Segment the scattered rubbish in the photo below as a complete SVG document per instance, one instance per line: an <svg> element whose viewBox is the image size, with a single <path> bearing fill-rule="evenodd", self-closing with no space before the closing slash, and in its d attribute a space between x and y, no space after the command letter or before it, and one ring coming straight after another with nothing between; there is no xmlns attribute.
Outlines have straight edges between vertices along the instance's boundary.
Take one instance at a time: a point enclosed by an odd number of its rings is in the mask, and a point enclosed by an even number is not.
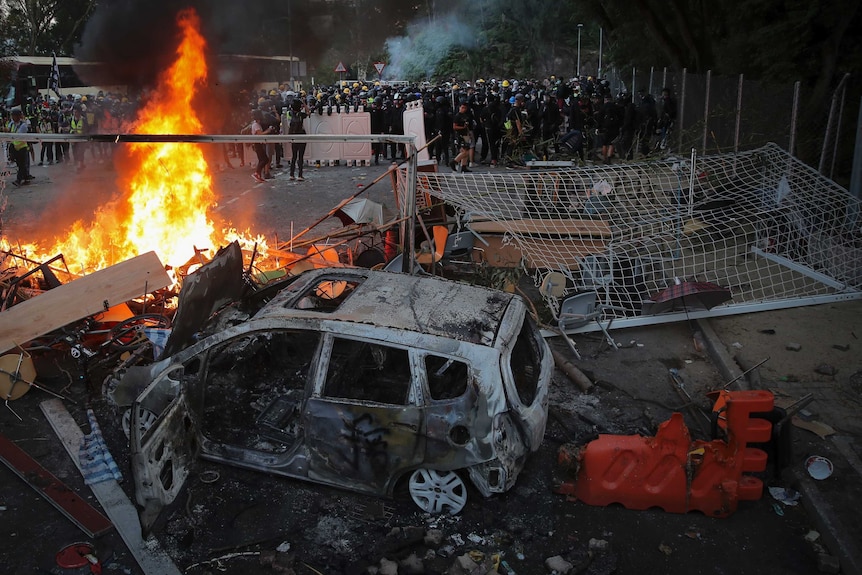
<svg viewBox="0 0 862 575"><path fill-rule="evenodd" d="M850 347L849 345L845 344L834 344L832 347L837 350L842 351L844 352L849 351Z"/></svg>
<svg viewBox="0 0 862 575"><path fill-rule="evenodd" d="M785 349L789 351L792 351L797 352L801 350L802 346L798 343L790 342L785 345Z"/></svg>
<svg viewBox="0 0 862 575"><path fill-rule="evenodd" d="M772 506L773 509L777 516L784 516L784 512L781 506L777 503L773 503Z"/></svg>
<svg viewBox="0 0 862 575"><path fill-rule="evenodd" d="M690 539L697 540L701 540L702 538L701 533L697 531L687 531L684 535Z"/></svg>
<svg viewBox="0 0 862 575"><path fill-rule="evenodd" d="M829 364L824 363L819 365L815 368L815 372L822 375L830 376L834 376L837 372L837 368Z"/></svg>
<svg viewBox="0 0 862 575"><path fill-rule="evenodd" d="M94 413L92 409L87 409L87 416L91 429L91 433L83 436L79 448L78 455L85 484L90 485L111 480L122 481L122 475L107 447Z"/></svg>
<svg viewBox="0 0 862 575"><path fill-rule="evenodd" d="M834 468L832 462L827 458L820 456L811 456L805 461L805 466L810 476L817 480L824 480L831 476Z"/></svg>
<svg viewBox="0 0 862 575"><path fill-rule="evenodd" d="M667 556L669 556L673 553L673 549L668 545L664 543L661 543L658 548L659 550Z"/></svg>
<svg viewBox="0 0 862 575"><path fill-rule="evenodd" d="M460 546L464 545L464 540L462 536L458 533L455 533L449 536L450 539L455 545Z"/></svg>
<svg viewBox="0 0 862 575"><path fill-rule="evenodd" d="M793 416L791 420L794 426L803 429L810 431L815 434L824 439L829 436L835 434L835 429L827 424L814 420L806 420L799 416Z"/></svg>
<svg viewBox="0 0 862 575"><path fill-rule="evenodd" d="M795 490L775 486L767 488L772 498L788 506L796 506L801 498L801 494Z"/></svg>
<svg viewBox="0 0 862 575"><path fill-rule="evenodd" d="M290 550L291 546L290 542L284 541L277 546L276 551L281 552L287 552Z"/></svg>
<svg viewBox="0 0 862 575"><path fill-rule="evenodd" d="M63 548L56 554L55 559L58 566L63 569L76 569L89 566L91 573L98 574L102 573L102 566L100 561L95 554L95 550L94 545L84 542L70 544Z"/></svg>
<svg viewBox="0 0 862 575"><path fill-rule="evenodd" d="M810 530L804 537L805 540L811 543L815 542L816 541L820 538L820 534L819 532L814 530Z"/></svg>
<svg viewBox="0 0 862 575"><path fill-rule="evenodd" d="M200 473L200 481L205 484L210 484L214 483L220 479L220 475L217 471L213 470L208 470Z"/></svg>
<svg viewBox="0 0 862 575"><path fill-rule="evenodd" d="M738 349L742 349L743 347L743 345L739 342L734 342L730 345L734 348Z"/></svg>
<svg viewBox="0 0 862 575"><path fill-rule="evenodd" d="M467 539L473 543L479 545L484 545L486 540L482 537L474 533L470 533L469 535L468 533Z"/></svg>

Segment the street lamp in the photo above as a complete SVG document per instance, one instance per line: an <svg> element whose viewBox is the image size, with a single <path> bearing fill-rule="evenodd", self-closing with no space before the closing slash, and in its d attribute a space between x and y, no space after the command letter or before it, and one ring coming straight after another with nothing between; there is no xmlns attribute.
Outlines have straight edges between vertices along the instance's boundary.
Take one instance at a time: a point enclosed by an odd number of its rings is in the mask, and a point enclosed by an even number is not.
<svg viewBox="0 0 862 575"><path fill-rule="evenodd" d="M577 26L578 30L578 34L577 57L577 76L580 77L581 75L580 63L581 63L580 53L581 43L581 30L584 25L580 23Z"/></svg>

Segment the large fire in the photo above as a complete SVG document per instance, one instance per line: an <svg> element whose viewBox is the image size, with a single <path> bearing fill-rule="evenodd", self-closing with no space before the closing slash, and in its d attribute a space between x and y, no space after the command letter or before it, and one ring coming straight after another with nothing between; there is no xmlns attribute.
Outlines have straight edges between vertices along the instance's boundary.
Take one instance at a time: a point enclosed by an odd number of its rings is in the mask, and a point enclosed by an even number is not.
<svg viewBox="0 0 862 575"><path fill-rule="evenodd" d="M190 143L142 143L131 145L131 168L123 196L98 210L91 222L77 221L49 250L36 246L25 246L32 258L43 259L62 252L73 273L85 273L106 267L153 249L165 265L181 266L195 255L195 249L210 249L237 239L248 248L257 241L259 253L267 249L263 238L249 238L231 229L217 232L207 212L216 202L211 178L201 145ZM173 65L163 73L151 97L139 113L130 132L140 134L202 134L202 125L192 105L196 90L207 81L206 42L199 30L199 18L193 10L183 10L177 18L182 38Z"/></svg>

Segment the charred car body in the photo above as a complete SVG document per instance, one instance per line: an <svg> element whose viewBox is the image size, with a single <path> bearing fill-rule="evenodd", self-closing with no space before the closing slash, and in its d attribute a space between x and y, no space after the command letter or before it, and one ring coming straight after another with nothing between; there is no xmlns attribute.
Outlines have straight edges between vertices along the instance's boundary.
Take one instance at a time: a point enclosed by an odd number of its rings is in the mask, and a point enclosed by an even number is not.
<svg viewBox="0 0 862 575"><path fill-rule="evenodd" d="M458 513L466 501L465 474L485 497L508 490L515 482L528 454L540 448L547 419L548 388L553 367L551 354L520 296L436 278L361 269L331 269L310 270L273 289L222 309L211 318L194 343L149 366L130 370L112 393L119 406L132 397L130 441L137 500L142 509L142 524L148 528L162 507L175 499L196 457L377 495L391 495L398 481L407 480L412 499L426 511Z"/></svg>

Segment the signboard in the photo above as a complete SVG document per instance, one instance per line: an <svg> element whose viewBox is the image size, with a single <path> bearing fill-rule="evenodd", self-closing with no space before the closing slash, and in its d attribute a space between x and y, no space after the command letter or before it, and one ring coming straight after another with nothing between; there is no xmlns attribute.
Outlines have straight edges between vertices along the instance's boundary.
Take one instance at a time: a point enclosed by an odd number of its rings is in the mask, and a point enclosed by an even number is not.
<svg viewBox="0 0 862 575"><path fill-rule="evenodd" d="M347 69L342 62L339 62L337 66L335 67L334 72L339 73L343 73L347 72Z"/></svg>
<svg viewBox="0 0 862 575"><path fill-rule="evenodd" d="M378 74L378 75L382 75L382 73L386 65L384 62L376 62L375 61L374 66Z"/></svg>

